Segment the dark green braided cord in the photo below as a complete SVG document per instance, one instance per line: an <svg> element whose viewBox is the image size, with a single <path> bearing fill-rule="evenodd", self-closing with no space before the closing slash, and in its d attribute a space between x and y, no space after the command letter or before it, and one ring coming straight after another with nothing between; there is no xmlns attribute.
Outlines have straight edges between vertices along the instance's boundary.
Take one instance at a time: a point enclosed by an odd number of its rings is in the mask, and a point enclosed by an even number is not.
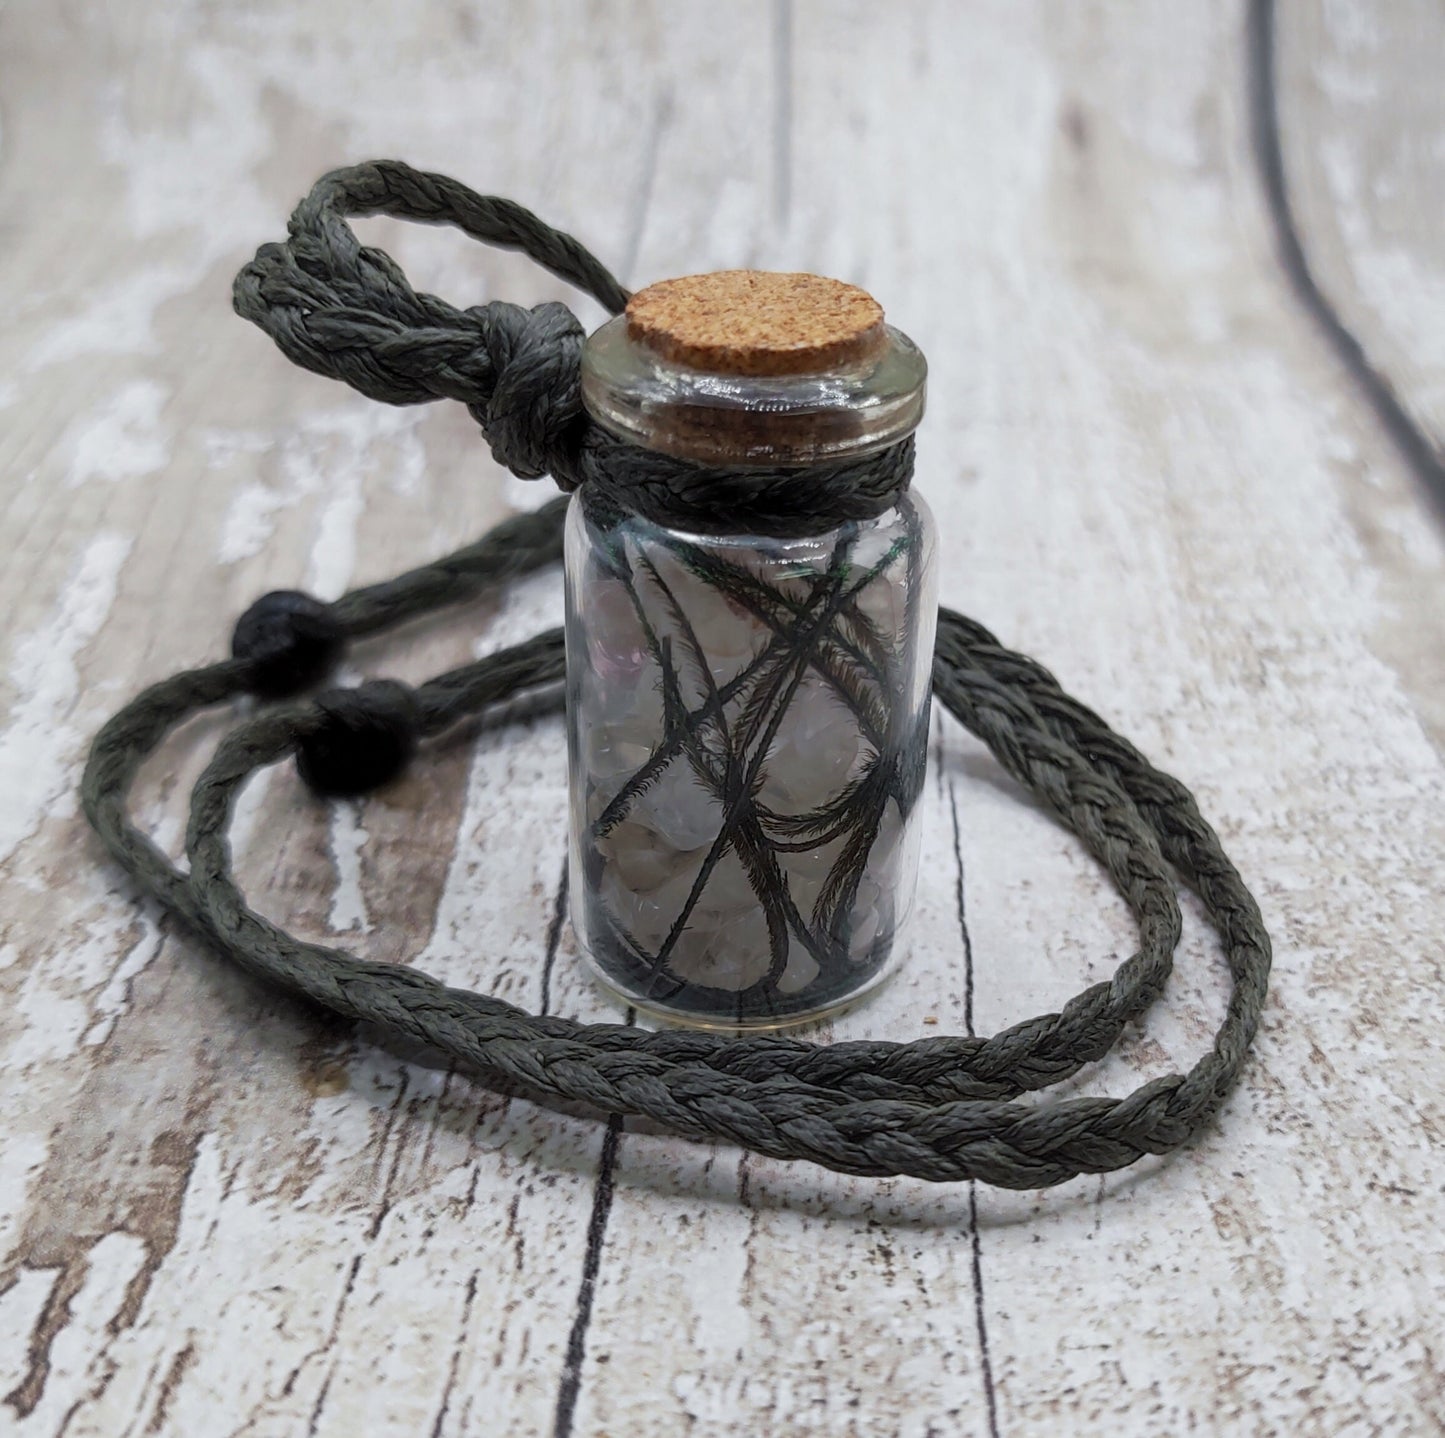
<svg viewBox="0 0 1445 1438"><path fill-rule="evenodd" d="M246 692L291 693L322 673L345 639L379 631L559 557L561 502L509 522L453 556L324 606L300 596L267 596L238 625L237 644L248 656L164 680L115 716L97 738L83 784L86 812L113 854L142 886L253 974L398 1038L426 1044L479 1074L540 1094L652 1119L692 1138L728 1140L778 1157L811 1159L841 1171L1042 1186L1176 1148L1207 1122L1239 1075L1264 999L1270 950L1257 907L1185 788L1157 771L1035 664L959 615L941 611L934 692L1099 858L1140 924L1141 950L1066 1007L989 1038L943 1037L907 1044L855 1042L821 1046L783 1037L730 1038L535 1017L493 998L448 988L411 968L374 964L290 937L248 909L231 876L225 829L236 793L255 769L296 753L300 770L318 790L364 789L392 775L420 740L483 708L562 677L561 635L552 632L412 690L386 680L264 713L232 730L194 791L186 877L129 822L126 797L142 761L189 712ZM616 309L624 293L578 245L507 202L485 200L442 178L383 163L327 176L293 217L290 244L266 247L237 280L237 304L301 362L395 403L446 395L467 401L499 453L524 454L518 473L550 468L618 502L723 525L731 504L774 532L792 532L836 514L840 486L854 514L877 513L907 484L912 446L844 471L722 475L632 451L600 435L573 403L576 350L554 307L458 310L412 292L389 258L357 246L342 216L381 211L455 222L477 236L521 248ZM1108 1050L1124 1026L1159 994L1179 938L1179 910L1165 858L1198 890L1224 941L1234 989L1213 1049L1189 1073L1155 1080L1124 1100L1076 1099L1040 1108L1007 1101L1067 1077ZM564 400L548 406L527 385L551 386ZM528 337L541 310L547 335Z"/></svg>

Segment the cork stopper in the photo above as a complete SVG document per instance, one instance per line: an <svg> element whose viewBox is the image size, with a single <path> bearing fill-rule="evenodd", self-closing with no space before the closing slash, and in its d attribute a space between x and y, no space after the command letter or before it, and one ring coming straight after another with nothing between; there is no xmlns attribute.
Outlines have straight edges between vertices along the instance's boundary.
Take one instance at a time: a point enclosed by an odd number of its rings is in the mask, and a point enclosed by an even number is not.
<svg viewBox="0 0 1445 1438"><path fill-rule="evenodd" d="M637 293L622 314L604 324L588 338L581 359L581 397L589 415L611 434L641 448L714 467L799 467L859 455L898 443L916 428L923 414L927 367L923 355L907 336L885 323L879 303L856 286L808 274L736 270L669 280Z"/></svg>
<svg viewBox="0 0 1445 1438"><path fill-rule="evenodd" d="M717 374L755 377L815 374L865 360L885 346L884 310L867 292L851 284L810 274L731 270L661 281L634 294L626 308L627 336L669 362Z"/></svg>

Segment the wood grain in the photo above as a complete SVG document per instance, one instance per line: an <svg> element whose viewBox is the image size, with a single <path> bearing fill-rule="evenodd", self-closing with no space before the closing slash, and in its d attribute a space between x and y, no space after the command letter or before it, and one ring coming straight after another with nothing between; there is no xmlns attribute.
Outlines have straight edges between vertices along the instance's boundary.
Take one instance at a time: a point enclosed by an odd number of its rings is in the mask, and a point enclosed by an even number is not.
<svg viewBox="0 0 1445 1438"><path fill-rule="evenodd" d="M31 1438L157 1434L632 1434L1419 1433L1445 1431L1438 1311L1445 1300L1445 1052L1438 1035L1445 915L1445 546L1411 474L1280 275L1249 138L1242 8L1040 3L480 5L214 7L153 0L106 8L15 0L0 13L0 495L5 507L0 950L0 1430ZM137 685L222 649L231 617L262 589L299 584L327 597L450 548L544 491L501 477L460 409L388 410L296 370L228 311L229 277L325 167L389 153L521 200L591 243L630 283L713 268L813 269L866 287L931 358L919 478L945 533L944 596L1034 655L1193 788L1261 898L1279 956L1258 1057L1214 1134L1174 1160L1036 1195L846 1179L508 1100L273 999L142 906L96 854L73 798L88 737ZM384 795L328 811L280 771L249 790L237 840L247 892L296 929L563 1014L613 1016L582 975L560 914L565 770L556 720L446 741ZM1318 279L1423 428L1445 425L1438 217L1444 192L1438 10L1361 1L1281 7L1278 82L1287 172ZM1128 953L1128 917L1093 867L956 726L938 723L915 954L897 983L827 1033L898 1037L1000 1027L1059 1003ZM1196 1056L1218 1017L1225 983L1196 909L1165 1002L1077 1090L1115 1093ZM558 619L558 577L547 574L352 655L352 672L423 676ZM422 285L455 300L572 298L539 272L444 233L366 223ZM174 848L187 791L226 715L192 724L149 772L142 813Z"/></svg>

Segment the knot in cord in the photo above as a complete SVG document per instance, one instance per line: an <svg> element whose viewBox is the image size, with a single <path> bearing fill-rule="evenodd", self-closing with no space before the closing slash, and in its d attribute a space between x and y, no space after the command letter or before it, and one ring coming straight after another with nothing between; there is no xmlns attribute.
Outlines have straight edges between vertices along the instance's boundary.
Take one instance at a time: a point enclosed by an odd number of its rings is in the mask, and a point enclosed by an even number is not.
<svg viewBox="0 0 1445 1438"><path fill-rule="evenodd" d="M343 797L359 795L381 786L400 773L417 749L422 725L421 711L414 692L404 684L389 680L374 680L352 688L327 690L314 697L315 719L298 735L296 765L301 777L317 795Z"/></svg>
<svg viewBox="0 0 1445 1438"><path fill-rule="evenodd" d="M548 302L529 310L502 301L467 311L477 318L493 371L490 395L468 404L468 409L482 427L496 461L527 480L552 473L564 489L574 489L576 457L585 421L580 382L581 354L586 332L574 314L562 303Z"/></svg>
<svg viewBox="0 0 1445 1438"><path fill-rule="evenodd" d="M344 644L344 631L328 605L301 591L281 590L264 594L243 612L234 627L231 646L233 657L247 662L247 689L260 697L272 699L291 697L322 679L336 662Z"/></svg>
<svg viewBox="0 0 1445 1438"><path fill-rule="evenodd" d="M287 242L263 245L236 278L232 295L237 312L261 327L293 362L391 404L413 404L447 397L463 402L480 425L497 461L525 480L551 474L566 493L585 487L602 510L632 510L656 522L699 531L732 530L787 537L824 532L846 521L871 519L893 506L912 480L912 441L842 462L795 468L715 469L633 446L604 431L582 409L580 372L584 327L566 306L552 301L529 310L499 301L462 310L415 290L385 252L360 245L346 217L381 213L432 223L450 223L484 242L522 251L617 314L626 304L627 292L582 245L509 200L479 195L445 176L418 172L399 162L379 161L332 172L320 180L291 216Z"/></svg>
<svg viewBox="0 0 1445 1438"><path fill-rule="evenodd" d="M344 382L372 398L399 405L449 398L464 403L482 427L497 460L525 479L553 472L569 490L585 423L580 396L580 361L584 332L578 319L561 303L549 302L530 310L500 301L462 310L414 288L385 252L361 245L346 218L380 213L430 223L451 223L482 242L522 251L617 314L628 294L586 248L512 201L480 195L444 176L419 172L400 162L379 161L338 170L321 178L292 214L285 243L263 245L235 279L232 299L237 312L260 326L295 364Z"/></svg>

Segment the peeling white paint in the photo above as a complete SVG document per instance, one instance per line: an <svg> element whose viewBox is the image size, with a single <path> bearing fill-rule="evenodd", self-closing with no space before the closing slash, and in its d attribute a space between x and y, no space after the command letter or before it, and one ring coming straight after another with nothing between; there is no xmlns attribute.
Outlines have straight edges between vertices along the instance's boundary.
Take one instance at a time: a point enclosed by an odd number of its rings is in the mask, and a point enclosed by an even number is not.
<svg viewBox="0 0 1445 1438"><path fill-rule="evenodd" d="M27 355L27 368L33 371L83 358L90 359L106 355L152 355L160 352L160 343L154 332L154 318L161 305L191 291L198 277L192 270L174 265L148 265L125 276L117 277L101 289L82 292L76 312L51 324Z"/></svg>
<svg viewBox="0 0 1445 1438"><path fill-rule="evenodd" d="M50 1155L50 1146L42 1134L27 1131L22 1122L8 1122L4 1145L0 1145L0 1254L8 1264L14 1252L14 1245L26 1214L32 1183ZM14 1343L15 1334L9 1326L16 1310L7 1309L6 1316L0 1318L0 1364L5 1361L4 1355L14 1355L18 1346L23 1351L24 1339ZM9 1295L0 1294L0 1306L8 1303Z"/></svg>
<svg viewBox="0 0 1445 1438"><path fill-rule="evenodd" d="M316 500L314 539L306 585L327 599L338 596L351 581L365 488L379 479L398 494L410 495L424 474L425 456L416 428L422 418L418 412L358 403L311 415L276 442L252 434L210 430L206 448L212 465L226 468L238 457L275 452L274 474L237 484L224 514L218 539L218 559L229 564L261 553L274 536L279 518L296 507Z"/></svg>
<svg viewBox="0 0 1445 1438"><path fill-rule="evenodd" d="M49 1376L38 1405L25 1421L15 1427L17 1438L59 1432L75 1397L94 1387L107 1364L102 1356L107 1327L123 1302L128 1284L135 1278L145 1260L145 1243L128 1233L114 1232L102 1236L89 1251L86 1278L71 1304L68 1319L55 1335L49 1350Z"/></svg>
<svg viewBox="0 0 1445 1438"><path fill-rule="evenodd" d="M360 806L353 802L341 802L332 807L329 824L332 857L335 869L336 882L332 897L329 923L334 932L369 932L371 927L361 886L360 852L369 839L360 821Z"/></svg>
<svg viewBox="0 0 1445 1438"><path fill-rule="evenodd" d="M185 64L176 78L194 97L183 125L136 123L146 112L119 77L101 91L102 120L97 133L101 152L124 176L126 202L123 217L131 233L141 240L184 231L200 242L194 251L198 265L232 253L239 223L249 226L246 233L259 233L272 216L253 175L253 166L266 156L271 137L263 112L264 92L230 47L197 39L185 46Z"/></svg>
<svg viewBox="0 0 1445 1438"><path fill-rule="evenodd" d="M102 1041L125 1006L130 980L155 957L160 936L151 916L134 912L122 896L108 897L108 901L81 933L67 933L33 957L9 1008L13 1018L20 1021L19 1031L0 1055L0 1071L21 1071L32 1065L69 1057L83 1044ZM138 923L141 937L118 957L116 953L116 938ZM64 963L45 961L63 954Z"/></svg>
<svg viewBox="0 0 1445 1438"><path fill-rule="evenodd" d="M308 591L326 599L338 598L347 588L355 567L357 526L363 510L362 475L355 466L342 466L340 473L316 476L315 487L324 494L317 518L316 535L306 581Z"/></svg>
<svg viewBox="0 0 1445 1438"><path fill-rule="evenodd" d="M267 483L255 482L239 486L234 492L223 518L217 553L218 562L229 564L260 553L274 534L276 515L288 508L292 500Z"/></svg>
<svg viewBox="0 0 1445 1438"><path fill-rule="evenodd" d="M421 438L420 425L424 411L417 410L411 425L393 431L391 438L395 460L387 476L387 483L392 492L404 498L419 496L423 490L427 464L426 450Z"/></svg>
<svg viewBox="0 0 1445 1438"><path fill-rule="evenodd" d="M238 861L245 857L260 825L264 822L266 803L271 786L278 771L277 766L270 766L252 777L241 790L235 802L231 826L231 848Z"/></svg>
<svg viewBox="0 0 1445 1438"><path fill-rule="evenodd" d="M56 1270L23 1269L16 1275L12 1284L0 1293L0 1387L7 1393L12 1392L24 1379L29 1356L29 1337L40 1318L57 1276Z"/></svg>
<svg viewBox="0 0 1445 1438"><path fill-rule="evenodd" d="M109 981L93 1002L93 1019L82 1040L85 1045L101 1045L109 1039L117 1022L129 1004L133 981L153 961L161 947L162 936L152 916L147 911L140 915L142 930L141 935L113 972Z"/></svg>
<svg viewBox="0 0 1445 1438"><path fill-rule="evenodd" d="M170 458L170 444L161 422L162 410L170 396L166 387L156 381L142 379L128 382L76 421L69 437L71 452L66 482L73 487L95 478L112 481L143 476L160 470Z"/></svg>
<svg viewBox="0 0 1445 1438"><path fill-rule="evenodd" d="M86 541L53 617L17 643L7 673L19 697L0 736L0 791L6 798L0 809L0 861L7 859L47 816L74 812L69 761L84 740L69 721L80 689L77 658L105 622L114 601L120 570L133 545L131 538L115 533L101 533Z"/></svg>

